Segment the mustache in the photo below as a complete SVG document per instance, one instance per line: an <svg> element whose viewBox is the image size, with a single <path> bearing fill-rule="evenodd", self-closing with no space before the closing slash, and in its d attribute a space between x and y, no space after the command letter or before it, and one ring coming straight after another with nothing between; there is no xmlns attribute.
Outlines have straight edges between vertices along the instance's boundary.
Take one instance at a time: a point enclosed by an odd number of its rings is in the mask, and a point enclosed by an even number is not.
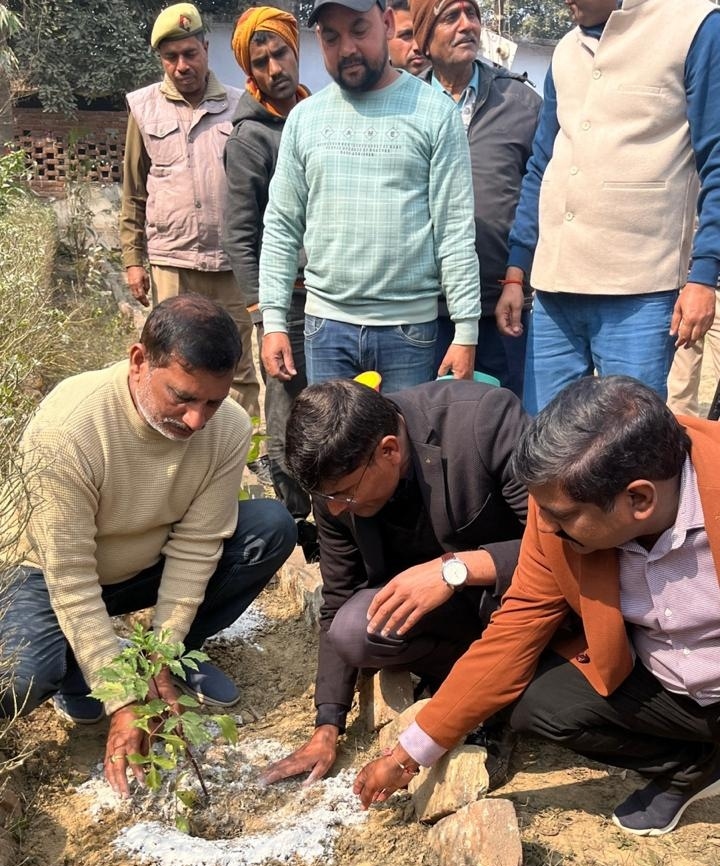
<svg viewBox="0 0 720 866"><path fill-rule="evenodd" d="M339 65L339 69L343 69L348 67L354 65L358 64L367 65L363 57L359 55L346 58L340 61Z"/></svg>

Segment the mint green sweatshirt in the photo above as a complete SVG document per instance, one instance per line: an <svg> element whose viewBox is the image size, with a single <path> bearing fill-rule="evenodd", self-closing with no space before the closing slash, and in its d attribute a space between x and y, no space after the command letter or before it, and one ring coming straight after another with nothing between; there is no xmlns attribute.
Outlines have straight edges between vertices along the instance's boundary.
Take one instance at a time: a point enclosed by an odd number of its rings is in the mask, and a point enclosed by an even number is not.
<svg viewBox="0 0 720 866"><path fill-rule="evenodd" d="M437 317L437 296L444 292L455 328L454 342L468 345L477 343L477 321L480 315L479 269L474 246L474 204L468 144L461 119L452 101L404 71L391 85L376 91L349 94L334 83L299 104L290 114L283 133L276 170L271 183L260 261L260 303L266 332L284 331L300 249L304 246L308 261L305 271L308 314L353 324L392 325L431 321Z"/></svg>

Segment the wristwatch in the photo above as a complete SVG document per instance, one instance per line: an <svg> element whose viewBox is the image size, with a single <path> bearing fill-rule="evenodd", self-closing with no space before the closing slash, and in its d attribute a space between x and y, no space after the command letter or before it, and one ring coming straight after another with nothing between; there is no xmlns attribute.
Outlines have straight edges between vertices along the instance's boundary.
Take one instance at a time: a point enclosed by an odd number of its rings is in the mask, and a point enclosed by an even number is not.
<svg viewBox="0 0 720 866"><path fill-rule="evenodd" d="M466 564L461 560L451 551L442 555L441 575L444 582L456 592L462 590L467 582L468 578L468 570Z"/></svg>

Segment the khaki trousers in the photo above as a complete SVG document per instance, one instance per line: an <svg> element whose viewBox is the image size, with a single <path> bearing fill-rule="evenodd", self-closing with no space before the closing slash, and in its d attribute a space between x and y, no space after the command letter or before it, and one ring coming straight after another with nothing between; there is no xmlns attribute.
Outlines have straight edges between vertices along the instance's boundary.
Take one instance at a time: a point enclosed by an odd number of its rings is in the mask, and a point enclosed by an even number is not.
<svg viewBox="0 0 720 866"><path fill-rule="evenodd" d="M248 413L251 418L260 418L259 385L252 352L252 323L232 271L211 272L160 265L151 265L151 274L153 286L153 298L155 305L171 297L190 292L201 294L217 302L231 315L239 331L242 343L242 355L236 369L230 394Z"/></svg>
<svg viewBox="0 0 720 866"><path fill-rule="evenodd" d="M684 347L676 350L668 379L668 407L676 414L699 416L698 394L700 385L703 354L708 351L712 364L712 368L716 385L720 378L720 289L716 294L715 318L712 325L704 337L688 349Z"/></svg>

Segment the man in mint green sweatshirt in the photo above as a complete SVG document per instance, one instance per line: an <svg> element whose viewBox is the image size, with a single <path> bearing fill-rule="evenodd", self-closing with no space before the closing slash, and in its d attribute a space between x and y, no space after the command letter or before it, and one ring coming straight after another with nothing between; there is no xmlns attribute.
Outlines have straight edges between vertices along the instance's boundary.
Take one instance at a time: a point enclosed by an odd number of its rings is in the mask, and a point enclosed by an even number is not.
<svg viewBox="0 0 720 866"><path fill-rule="evenodd" d="M265 333L261 352L267 373L287 382L296 372L285 325L300 248L304 246L308 261L306 268L305 346L308 382L350 377L372 368L383 376L383 390L399 390L451 372L457 379L472 377L480 304L479 271L475 250L469 150L462 123L452 103L408 74L389 66L387 41L394 27L392 10L384 8L384 0L317 0L309 22L316 25L326 67L335 82L298 105L286 122L266 213L260 265L260 301ZM445 293L455 337L438 369L434 362L438 295Z"/></svg>

